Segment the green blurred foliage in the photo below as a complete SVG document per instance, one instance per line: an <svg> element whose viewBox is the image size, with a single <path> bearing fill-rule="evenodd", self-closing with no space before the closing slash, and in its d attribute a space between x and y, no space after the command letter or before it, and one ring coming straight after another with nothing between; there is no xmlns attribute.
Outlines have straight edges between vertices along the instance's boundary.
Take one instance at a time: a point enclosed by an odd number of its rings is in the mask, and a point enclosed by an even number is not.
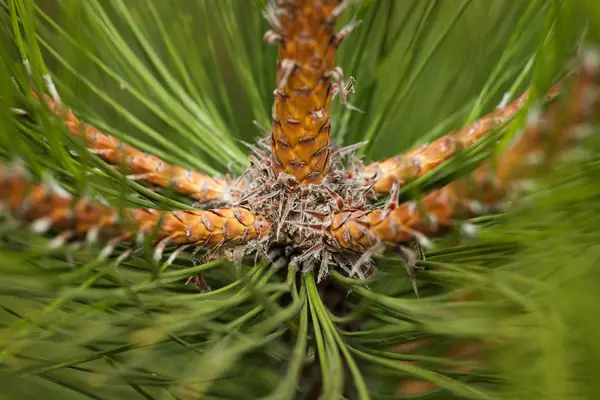
<svg viewBox="0 0 600 400"><path fill-rule="evenodd" d="M153 263L148 246L124 261L118 258L125 249L120 247L109 260L96 260L101 247L48 249L51 238L42 238L7 218L0 225L0 381L5 399L26 399L40 397L62 399L317 398L322 387L324 398L397 398L398 385L408 376L431 381L442 389L417 398L595 399L600 393L594 377L600 357L595 316L599 297L598 142L587 143L588 156L539 177L539 188L526 204L507 213L474 220L481 235L468 241L456 233L436 241L436 248L428 252L418 279L421 298L416 300L402 263L394 254L377 260L378 273L366 283L335 274L329 283L317 286L311 274L297 279L294 268L284 272L261 262L238 269L226 262L201 263L187 251L171 265ZM26 89L41 89L46 67L51 71L64 102L85 120L166 160L214 174L243 171L247 150L241 143L263 135L251 121L269 126L277 49L261 42L268 27L260 14L261 2L246 0L44 0L0 0L0 156L5 161L19 154L37 178L50 172L73 194L101 195L114 204L170 208L188 207L191 203L166 191L155 193L138 184L128 182L71 138L59 122L33 100ZM357 78L356 91L348 99L365 113L345 109L336 99L333 118L335 142L340 145L369 140L362 153L369 160L390 156L458 128L493 109L507 91L515 97L528 87L538 97L562 74L586 27L590 43L599 43L600 10L594 1L433 0L429 1L364 0L350 7L339 26L356 17L363 22L342 45L337 59L346 75ZM476 148L452 160L404 190L403 197L457 177L490 154L504 130ZM448 372L444 353L456 340L480 340L494 345L481 365L468 372ZM431 338L423 354L392 352L392 348L416 338ZM186 277L202 271L213 291L203 294L185 283ZM449 302L465 291L481 295L477 301ZM29 118L16 117L8 110L14 106L27 110ZM30 81L20 60L28 57L34 75Z"/></svg>

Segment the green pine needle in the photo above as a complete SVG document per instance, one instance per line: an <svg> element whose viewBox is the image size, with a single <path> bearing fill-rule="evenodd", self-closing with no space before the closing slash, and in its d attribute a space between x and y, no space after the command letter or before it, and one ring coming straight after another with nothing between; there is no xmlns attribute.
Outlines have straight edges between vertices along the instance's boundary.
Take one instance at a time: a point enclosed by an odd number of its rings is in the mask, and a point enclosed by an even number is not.
<svg viewBox="0 0 600 400"><path fill-rule="evenodd" d="M239 267L222 260L201 263L201 254L183 253L171 264L154 262L149 243L125 259L119 258L129 249L119 246L107 260L98 259L102 246L52 248L52 237L41 237L8 217L0 217L0 375L4 398L97 399L313 399L392 399L417 380L434 384L426 394L405 395L410 398L535 399L595 399L600 393L595 375L600 363L600 343L596 336L595 316L600 299L599 141L595 137L585 143L583 158L553 166L536 178L536 191L506 213L471 219L479 234L468 240L455 232L438 239L417 265L418 300L401 259L393 253L377 258L377 273L365 281L348 278L334 270L329 281L317 285L314 276L249 260ZM215 175L238 174L248 165L247 150L239 141L251 142L261 135L252 122L269 126L277 50L261 41L268 26L260 14L264 1L0 0L0 160L6 164L18 156L36 178L51 176L75 196L101 196L117 207L192 208L191 202L166 190L156 191L128 179L88 151L30 93L44 89L43 75L51 73L64 102L84 121L164 160ZM392 156L460 128L492 110L507 92L514 98L529 87L533 97L508 130L501 126L484 140L402 188L402 199L418 198L432 188L461 177L508 144L532 106L561 75L585 33L586 43L600 44L600 10L595 1L426 1L366 0L352 3L339 25L356 18L363 21L341 46L336 59L347 77L357 78L356 90L348 100L365 113L346 109L336 98L332 110L334 143L341 145L370 140L361 151L368 161ZM458 343L485 343L480 360L458 360L444 356ZM186 278L201 274L211 290L203 293ZM427 344L411 352L407 345L423 338ZM24 109L26 116L15 115L10 108ZM468 293L473 299L453 301ZM30 78L22 61L29 60Z"/></svg>

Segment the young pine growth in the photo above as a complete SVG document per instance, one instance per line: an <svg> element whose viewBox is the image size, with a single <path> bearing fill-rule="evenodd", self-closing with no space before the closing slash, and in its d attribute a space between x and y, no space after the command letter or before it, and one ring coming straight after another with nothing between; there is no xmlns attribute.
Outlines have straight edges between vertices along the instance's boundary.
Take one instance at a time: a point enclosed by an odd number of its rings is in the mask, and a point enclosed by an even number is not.
<svg viewBox="0 0 600 400"><path fill-rule="evenodd" d="M186 379L147 374L144 358L162 360L150 352L115 374L145 398L153 398L142 386L168 387L167 395L186 399L227 397L219 391L237 390L238 398L264 398L220 382L227 370L245 367L237 358L266 344L272 354L256 354L256 365L288 356L291 361L272 398L295 398L299 390L307 398L368 398L372 387L364 382L365 363L394 370L393 381L407 375L415 376L397 389L404 395L420 395L444 387L462 398L487 398L482 391L458 379L474 370L452 361L463 353L481 360L484 345L474 339L486 329L448 306L448 302L470 301L462 292L435 294L429 281L418 285L414 270L427 268L427 280L453 275L456 264L424 260L444 256L443 251L427 252L435 240L456 228L462 228L460 241L478 230L464 220L510 209L542 170L558 163L593 133L600 109L599 54L593 47L583 47L576 67L546 93L536 93L545 106L529 105L531 90L476 121L408 152L366 164L353 153L363 142L336 149L332 144L332 101L339 96L343 106L353 110L346 97L353 89L353 78L345 79L335 54L356 24L339 27L339 21L355 0L273 0L262 12L270 27L263 40L278 47L271 116L271 131L252 146L247 169L235 177L215 177L160 159L98 129L61 101L48 74L44 93L33 90L34 99L92 154L133 181L186 195L193 207L162 210L132 195L139 205L120 207L66 191L52 182L36 183L21 163L0 162L0 211L37 234L53 236L49 251L72 244L76 250L95 243L103 246L87 269L96 275L81 284L70 275L59 279L75 286L66 291L74 309L84 304L107 313L120 319L108 331L134 326L130 342L113 349L116 339L96 338L94 328L81 339L90 355L52 365L31 369L41 376L78 364L78 360L120 363L122 352L167 344L203 356L186 364ZM432 187L419 198L400 198L400 190L412 182L505 128L516 128L507 146L466 175ZM177 282L196 282L203 290L209 287L202 273L233 272L238 280L210 282L215 292L180 291ZM19 326L16 336L4 340L0 363L21 351L22 340L34 328ZM461 338L463 345L452 344L436 356L411 356L411 348L437 351L432 343L441 338ZM93 0L88 5L103 32L111 36L115 32L100 2ZM111 2L147 52L136 18L117 2ZM480 285L474 272L481 268L476 250L458 247L472 268L465 277ZM130 277L115 267L150 270L149 278L128 286ZM149 11L154 25L169 48L169 34L152 2ZM23 121L37 114L15 107L13 117L27 135L36 135ZM10 9L17 28L25 8L19 0ZM48 305L43 297L43 317L67 302L63 299ZM110 270L97 272L95 262L115 261ZM424 11L422 22L436 13L437 1ZM410 279L405 289L395 285L407 275L398 265L404 265ZM238 267L235 271L219 270L226 258ZM152 254L141 262L134 257L145 254L149 242ZM97 278L101 289L85 296ZM250 272L242 268L251 256L255 259ZM204 264L195 265L197 251L202 251ZM416 298L414 293L424 285L425 297ZM459 323L480 329L472 334ZM194 266L182 268L188 255ZM156 299L149 294L154 290L164 290ZM530 115L519 125L525 107ZM121 50L125 43L111 37ZM126 313L134 308L135 319Z"/></svg>
<svg viewBox="0 0 600 400"><path fill-rule="evenodd" d="M269 6L266 13L273 29L265 34L265 39L271 43L277 43L279 47L279 59L277 63L277 86L274 92L273 125L271 136L273 170L276 177L281 173L292 175L299 184L319 184L328 172L330 161L330 103L335 92L340 92L345 99L344 87L341 69L335 67L335 52L347 31L336 35L335 28L337 19L348 2L335 0L324 0L320 1L302 0L291 2L281 0Z"/></svg>

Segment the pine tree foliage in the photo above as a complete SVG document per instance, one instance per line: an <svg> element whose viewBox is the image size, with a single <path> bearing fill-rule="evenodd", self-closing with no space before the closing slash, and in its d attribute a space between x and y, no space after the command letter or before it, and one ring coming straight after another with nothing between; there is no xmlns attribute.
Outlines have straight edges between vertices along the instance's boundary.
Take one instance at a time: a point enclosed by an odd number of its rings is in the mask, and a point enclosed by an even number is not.
<svg viewBox="0 0 600 400"><path fill-rule="evenodd" d="M154 261L150 242L134 250L120 245L109 254L103 245L57 245L56 236L38 234L7 212L0 215L0 381L4 398L99 399L323 399L462 398L485 399L592 399L600 396L596 375L600 354L595 317L600 300L599 133L595 124L593 135L569 153L570 157L540 169L526 198L498 213L468 220L469 236L458 230L436 239L417 264L418 299L401 258L392 252L376 259L377 273L365 280L349 278L337 270L319 284L314 273L301 274L297 267L251 258L241 266L220 259L206 262L200 252L184 251L170 263ZM31 92L45 92L44 76L50 73L64 102L89 124L167 161L211 175L240 174L249 163L245 144L262 135L252 122L269 127L275 80L276 48L264 44L264 1L206 0L189 1L137 0L0 0L0 161L6 165L24 165L34 181L57 182L71 194L105 201L117 207L150 207L165 210L194 208L192 201L168 189L156 190L130 180L84 148ZM412 199L465 174L506 146L546 91L562 76L579 47L600 45L600 8L593 0L472 1L468 0L428 1L363 0L353 2L338 24L362 21L339 49L337 63L358 82L349 100L361 113L334 102L332 109L332 140L337 146L369 141L359 151L367 162L393 156L460 128L493 110L507 93L514 98L529 88L532 98L515 117L518 124L499 131L400 189L400 200ZM201 290L187 281L200 273L211 290Z"/></svg>

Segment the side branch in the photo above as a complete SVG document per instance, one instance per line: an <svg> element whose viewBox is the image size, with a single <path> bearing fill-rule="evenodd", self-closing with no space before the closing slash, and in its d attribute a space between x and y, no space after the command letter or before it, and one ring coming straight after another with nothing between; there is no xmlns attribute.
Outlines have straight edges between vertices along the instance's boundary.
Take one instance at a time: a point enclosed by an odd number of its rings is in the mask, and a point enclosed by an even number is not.
<svg viewBox="0 0 600 400"><path fill-rule="evenodd" d="M421 146L406 153L394 156L385 160L371 163L358 173L366 179L376 179L373 189L377 195L389 194L394 184L403 185L408 181L424 175L452 157L459 152L471 146L497 127L511 118L520 110L529 97L529 90L506 106L498 109L474 122L461 130L450 132L430 143ZM547 101L553 99L560 93L562 83L558 83L544 96Z"/></svg>
<svg viewBox="0 0 600 400"><path fill-rule="evenodd" d="M112 248L122 242L131 242L143 236L152 234L154 243L157 243L157 255L162 254L162 250L168 245L180 245L202 247L215 250L224 247L240 246L263 237L270 232L270 225L264 217L254 214L248 209L241 207L224 208L208 210L191 210L165 212L153 209L126 208L122 210L83 198L75 199L57 185L32 184L27 178L26 172L20 167L9 168L0 164L0 209L8 212L19 220L30 222L32 229L38 233L43 233L51 230L59 234L60 243L73 239L84 239L88 242L99 240L108 242Z"/></svg>
<svg viewBox="0 0 600 400"><path fill-rule="evenodd" d="M118 168L124 167L130 179L144 181L154 185L171 188L177 192L190 197L202 203L231 204L231 197L230 186L226 180L213 178L196 171L189 170L179 166L170 164L153 155L141 151L109 135L102 132L95 127L79 120L72 111L44 93L43 98L53 114L62 120L69 131L74 135L82 138L89 151L97 155L110 164ZM34 97L39 98L35 92Z"/></svg>

